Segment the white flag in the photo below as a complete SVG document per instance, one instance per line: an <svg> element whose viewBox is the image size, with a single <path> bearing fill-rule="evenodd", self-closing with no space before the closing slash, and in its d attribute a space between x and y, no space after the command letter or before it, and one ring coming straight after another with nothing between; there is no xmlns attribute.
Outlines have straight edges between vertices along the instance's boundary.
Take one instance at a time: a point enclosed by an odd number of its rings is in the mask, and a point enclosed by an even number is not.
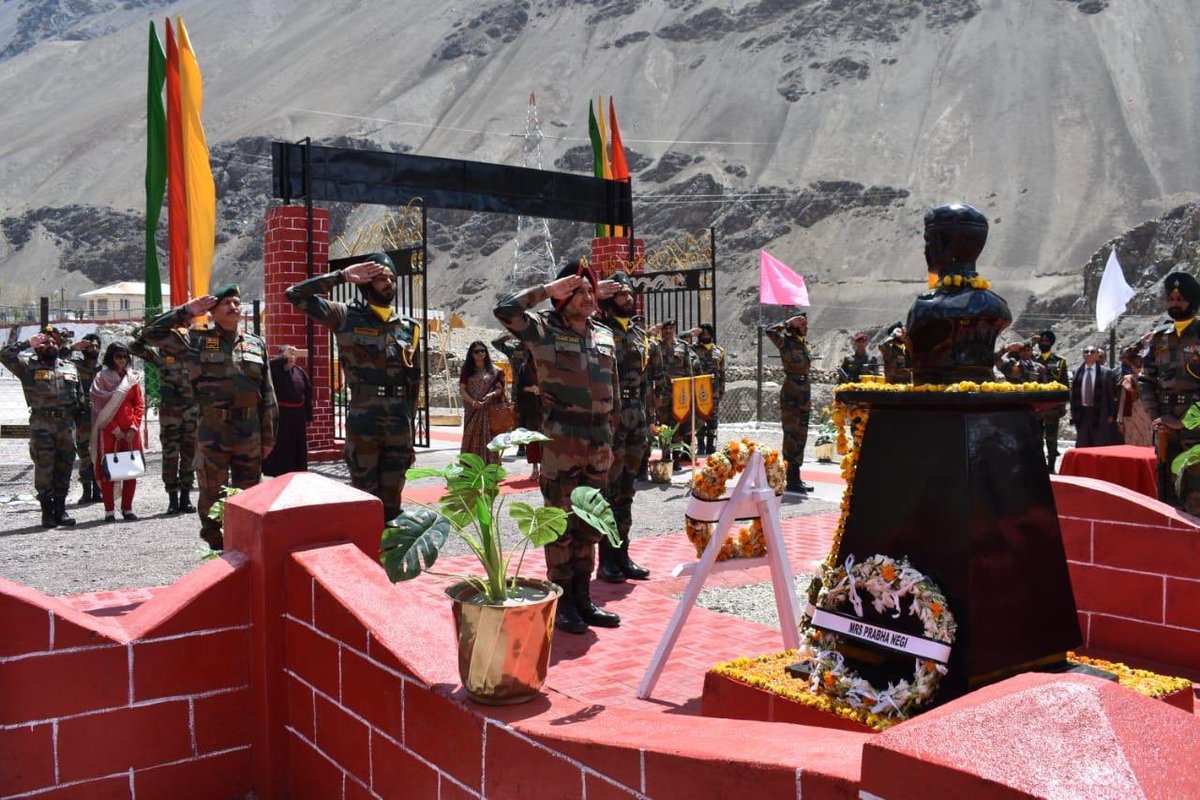
<svg viewBox="0 0 1200 800"><path fill-rule="evenodd" d="M1122 268L1117 258L1114 246L1110 254L1100 284L1096 299L1096 319L1097 329L1102 332L1120 315L1126 311L1128 301L1137 293L1127 283L1124 277Z"/></svg>

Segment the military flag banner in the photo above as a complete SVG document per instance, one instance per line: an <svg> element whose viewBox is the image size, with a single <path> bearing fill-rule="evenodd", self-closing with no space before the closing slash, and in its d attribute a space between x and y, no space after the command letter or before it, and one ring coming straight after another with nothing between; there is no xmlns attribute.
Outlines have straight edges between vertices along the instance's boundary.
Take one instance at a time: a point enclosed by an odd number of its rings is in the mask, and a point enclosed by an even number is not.
<svg viewBox="0 0 1200 800"><path fill-rule="evenodd" d="M1125 278L1114 247L1111 251L1102 276L1096 299L1096 323L1098 331L1103 331L1126 310L1128 301L1137 293L1128 284Z"/></svg>
<svg viewBox="0 0 1200 800"><path fill-rule="evenodd" d="M715 403L713 391L713 374L708 374L694 376L694 386L693 390L697 415L706 420L712 416L715 410Z"/></svg>
<svg viewBox="0 0 1200 800"><path fill-rule="evenodd" d="M672 378L672 415L679 422L686 420L691 412L692 400L692 378L688 377Z"/></svg>
<svg viewBox="0 0 1200 800"><path fill-rule="evenodd" d="M201 118L203 103L202 75L182 17L176 16L177 24L184 169L186 189L190 268L189 277L191 296L198 297L208 293L215 242L215 219L216 213L215 186L209 159L209 151Z"/></svg>
<svg viewBox="0 0 1200 800"><path fill-rule="evenodd" d="M153 23L149 22L149 33L147 132L147 154L145 174L146 203L144 284L147 319L162 312L161 281L157 253L156 237L165 193L167 165L166 118L163 96L166 77L166 57Z"/></svg>
<svg viewBox="0 0 1200 800"><path fill-rule="evenodd" d="M760 249L760 302L769 305L789 305L810 306L809 296L803 277L774 257L764 249Z"/></svg>

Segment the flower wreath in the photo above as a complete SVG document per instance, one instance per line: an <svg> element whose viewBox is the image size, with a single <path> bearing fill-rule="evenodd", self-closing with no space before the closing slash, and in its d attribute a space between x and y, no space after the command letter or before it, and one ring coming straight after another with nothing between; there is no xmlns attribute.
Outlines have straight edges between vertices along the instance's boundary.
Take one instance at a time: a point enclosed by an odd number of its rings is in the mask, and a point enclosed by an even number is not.
<svg viewBox="0 0 1200 800"><path fill-rule="evenodd" d="M724 493L728 480L742 472L756 449L762 452L768 483L777 495L781 495L786 481L785 463L778 450L762 447L748 438L727 441L718 453L708 456L704 465L692 479L692 495L703 500L719 500ZM717 556L717 561L762 556L767 552L761 522L758 518L733 528L727 535ZM702 556L715 528L715 523L698 521L685 515L685 529L687 537L695 546L698 558Z"/></svg>
<svg viewBox="0 0 1200 800"><path fill-rule="evenodd" d="M890 610L894 619L900 617L904 600L909 599L908 614L917 616L923 624L923 636L950 645L955 639L956 623L941 589L903 558L898 559L876 554L858 565L850 555L843 566L825 566L821 578L824 587L815 606L831 611L848 601L858 616L863 616L857 589L861 589L870 595L873 608L880 614ZM915 658L915 673L911 681L903 679L880 690L849 668L836 648L840 636L805 624L799 652L801 669L809 675L809 689L838 699L852 707L895 719L906 719L916 709L930 700L947 668L927 659Z"/></svg>

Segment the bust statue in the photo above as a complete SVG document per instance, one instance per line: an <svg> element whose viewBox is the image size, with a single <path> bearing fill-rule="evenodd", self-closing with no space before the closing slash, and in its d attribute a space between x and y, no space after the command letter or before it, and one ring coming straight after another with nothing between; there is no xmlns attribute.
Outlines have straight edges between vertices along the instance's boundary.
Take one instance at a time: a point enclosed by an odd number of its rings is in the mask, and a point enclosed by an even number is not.
<svg viewBox="0 0 1200 800"><path fill-rule="evenodd" d="M988 289L973 287L970 283L979 281L975 263L987 240L988 220L979 210L968 204L952 203L931 208L924 217L925 257L931 276L938 280L930 292L920 295L909 310L906 326L906 342L914 384L947 384L966 380L980 382L993 380L994 341L1011 324L1012 316L1005 300Z"/></svg>

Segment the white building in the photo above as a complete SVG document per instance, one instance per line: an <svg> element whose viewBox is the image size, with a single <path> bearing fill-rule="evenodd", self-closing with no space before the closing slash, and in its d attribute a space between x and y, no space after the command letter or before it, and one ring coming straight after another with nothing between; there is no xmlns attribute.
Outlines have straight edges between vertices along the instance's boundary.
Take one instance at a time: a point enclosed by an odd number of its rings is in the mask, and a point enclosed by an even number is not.
<svg viewBox="0 0 1200 800"><path fill-rule="evenodd" d="M84 304L84 316L89 319L141 319L145 312L145 282L123 281L89 291L79 295ZM170 289L168 284L161 284L161 293L164 307L170 305Z"/></svg>

